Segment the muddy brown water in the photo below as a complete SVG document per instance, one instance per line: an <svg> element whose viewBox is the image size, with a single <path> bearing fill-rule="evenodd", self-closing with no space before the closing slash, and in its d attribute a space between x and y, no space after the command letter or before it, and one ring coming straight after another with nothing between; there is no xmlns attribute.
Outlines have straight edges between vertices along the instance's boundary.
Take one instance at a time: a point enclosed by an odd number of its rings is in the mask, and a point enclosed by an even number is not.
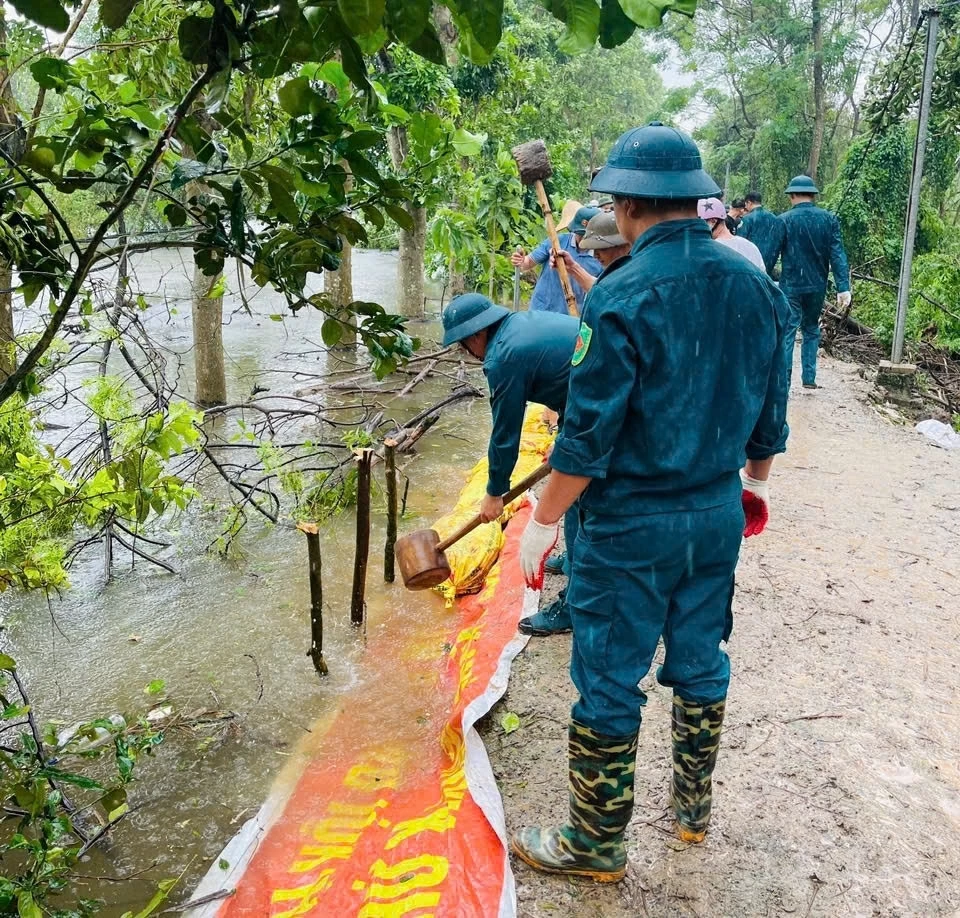
<svg viewBox="0 0 960 918"><path fill-rule="evenodd" d="M162 679L169 702L182 714L205 710L234 712L238 715L221 737L209 742L205 731L172 730L154 757L141 763L132 792L133 812L80 871L92 877L122 877L145 871L129 882L89 879L79 892L108 901L109 918L146 902L160 879L183 875L171 901L182 901L244 820L253 815L301 742L322 743L323 720L336 713L337 698L352 685L377 678L396 661L365 656L363 638L349 623L355 516L349 511L322 527L326 657L331 675L321 682L307 657L309 596L305 538L288 525L264 526L254 522L238 543L243 554L228 561L207 550L224 518L198 502L164 531L175 545L162 555L178 569L174 576L139 562L131 569L129 554L118 548L114 579L104 588L100 548L92 548L71 570L72 589L48 602L40 595L6 594L0 598L4 649L16 657L40 719L65 721L148 709L155 701L144 690L149 682ZM324 353L293 356L319 347L321 316L305 312L277 323L268 316L286 311L276 294L247 291L253 315L235 311L224 325L229 400L247 398L254 384L270 387L269 395L288 393L312 381L292 376L292 370L320 373L328 366ZM486 402L478 400L452 406L421 442L417 458L409 467L408 517L401 523L401 533L425 526L452 507L468 470L485 450L490 421ZM384 632L424 646L442 643L449 621L441 599L431 593L410 593L382 582L383 528L382 500L375 497L367 601L367 637ZM189 264L175 254L136 261L136 284L151 304L146 320L157 341L181 358L180 387L189 394L193 373L190 345ZM355 297L394 306L395 254L358 251L354 257ZM428 380L387 413L402 420L451 391L450 380ZM384 731L400 734L416 725L394 722L388 697L377 715ZM428 347L439 338L436 320L411 325ZM69 404L46 415L51 422L69 424L77 407ZM68 371L71 385L96 369L88 364ZM239 296L227 295L225 313L241 307ZM236 289L236 276L227 271L228 288ZM434 299L427 309L435 315L440 304Z"/></svg>

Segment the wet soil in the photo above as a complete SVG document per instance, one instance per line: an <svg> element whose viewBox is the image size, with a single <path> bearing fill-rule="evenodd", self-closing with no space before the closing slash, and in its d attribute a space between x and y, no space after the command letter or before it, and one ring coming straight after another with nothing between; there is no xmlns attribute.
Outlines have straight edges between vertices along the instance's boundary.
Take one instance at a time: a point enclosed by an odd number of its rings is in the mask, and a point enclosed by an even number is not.
<svg viewBox="0 0 960 918"><path fill-rule="evenodd" d="M823 359L819 391L792 393L790 450L774 467L771 522L764 534L745 543L738 575L735 628L729 647L733 671L724 735L715 780L713 824L704 845L688 847L673 836L668 811L670 693L648 675L641 684L649 696L637 759L636 808L628 834L629 866L625 882L604 886L542 875L514 860L521 918L690 918L960 916L960 709L955 702L960 681L960 454L941 451L867 399L869 386L856 365ZM508 694L488 722L485 737L504 798L508 829L563 819L566 805L566 726L574 692L568 673L570 637L534 638L514 665ZM498 723L505 709L519 713L522 728L505 736ZM550 601L563 579L552 577L543 601Z"/></svg>

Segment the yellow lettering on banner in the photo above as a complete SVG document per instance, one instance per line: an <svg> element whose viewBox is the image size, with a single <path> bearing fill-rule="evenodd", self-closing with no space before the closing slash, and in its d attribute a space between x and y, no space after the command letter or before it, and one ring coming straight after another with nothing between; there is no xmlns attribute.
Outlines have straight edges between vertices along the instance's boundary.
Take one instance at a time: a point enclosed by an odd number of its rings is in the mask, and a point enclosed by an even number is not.
<svg viewBox="0 0 960 918"><path fill-rule="evenodd" d="M420 817L402 821L396 824L385 846L385 850L391 850L407 839L421 832L429 831L441 833L450 830L455 826L456 818L447 806L441 804L439 808Z"/></svg>
<svg viewBox="0 0 960 918"><path fill-rule="evenodd" d="M309 884L291 889L277 889L272 892L271 902L276 903L297 902L292 908L276 914L272 918L293 918L308 914L317 906L319 895L327 889L332 883L334 869L329 869L322 872L316 880Z"/></svg>
<svg viewBox="0 0 960 918"><path fill-rule="evenodd" d="M307 845L302 847L298 853L298 858L305 858L296 860L290 868L290 872L297 873L303 873L312 871L333 860L345 860L349 859L354 849L352 844L332 845L321 846Z"/></svg>
<svg viewBox="0 0 960 918"><path fill-rule="evenodd" d="M477 625L461 631L456 640L454 653L459 656L459 673L458 686L455 694L454 703L459 703L463 692L473 680L473 666L476 656L476 648L475 643L479 638L481 630Z"/></svg>
<svg viewBox="0 0 960 918"><path fill-rule="evenodd" d="M370 867L370 874L376 880L385 881L371 883L367 895L367 900L359 914L363 918L399 916L413 910L412 902L417 901L417 909L439 905L440 893L416 893L412 891L439 886L446 879L449 868L447 859L438 855L424 854L405 859L392 866L380 859ZM369 901L376 900L401 900L388 903ZM390 906L395 907L394 911L389 910Z"/></svg>
<svg viewBox="0 0 960 918"><path fill-rule="evenodd" d="M348 772L343 781L344 785L352 789L367 791L375 791L388 788L392 789L396 787L399 777L399 769L395 766L385 763L381 765L375 764L360 764L352 767Z"/></svg>
<svg viewBox="0 0 960 918"><path fill-rule="evenodd" d="M419 892L404 900L390 903L382 902L370 902L363 905L358 914L358 918L399 918L412 912L427 908L434 908L439 905L441 897L439 893L431 893Z"/></svg>

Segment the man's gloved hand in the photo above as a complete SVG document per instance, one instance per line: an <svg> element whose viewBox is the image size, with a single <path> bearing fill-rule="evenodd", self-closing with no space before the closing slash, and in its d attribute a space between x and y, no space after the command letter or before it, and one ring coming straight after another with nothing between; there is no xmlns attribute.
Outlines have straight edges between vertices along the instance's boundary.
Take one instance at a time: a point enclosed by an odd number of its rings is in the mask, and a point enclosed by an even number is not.
<svg viewBox="0 0 960 918"><path fill-rule="evenodd" d="M504 503L502 497L494 496L486 494L483 499L480 506L479 514L484 523L488 523L499 518L502 514L504 509Z"/></svg>
<svg viewBox="0 0 960 918"><path fill-rule="evenodd" d="M837 294L837 304L842 309L846 309L851 304L852 298L852 291L846 291Z"/></svg>
<svg viewBox="0 0 960 918"><path fill-rule="evenodd" d="M537 591L543 587L545 562L557 543L559 536L559 522L548 524L541 524L531 517L522 536L520 544L520 563L526 584Z"/></svg>
<svg viewBox="0 0 960 918"><path fill-rule="evenodd" d="M748 537L761 533L764 529L769 519L769 482L755 479L748 475L741 468L740 475L742 486L742 504L745 516L744 537Z"/></svg>

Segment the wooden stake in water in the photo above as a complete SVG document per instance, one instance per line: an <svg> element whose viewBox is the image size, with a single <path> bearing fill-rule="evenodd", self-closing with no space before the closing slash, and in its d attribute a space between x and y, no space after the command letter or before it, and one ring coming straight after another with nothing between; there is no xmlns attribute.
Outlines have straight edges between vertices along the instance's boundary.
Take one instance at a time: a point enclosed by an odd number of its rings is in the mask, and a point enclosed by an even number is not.
<svg viewBox="0 0 960 918"><path fill-rule="evenodd" d="M370 527L371 477L372 449L366 448L357 451L356 459L358 464L356 548L351 607L351 624L358 627L364 623L366 574L369 555Z"/></svg>
<svg viewBox="0 0 960 918"><path fill-rule="evenodd" d="M299 523L297 528L306 535L308 547L309 567L309 577L311 597L311 645L307 655L312 659L315 669L320 676L327 676L328 670L323 655L322 590L322 565L318 527L312 523Z"/></svg>
<svg viewBox="0 0 960 918"><path fill-rule="evenodd" d="M384 443L384 453L386 488L387 510L386 539L384 553L384 582L392 583L395 579L395 562L394 549L397 537L398 511L397 477L396 466L396 441L388 438Z"/></svg>

